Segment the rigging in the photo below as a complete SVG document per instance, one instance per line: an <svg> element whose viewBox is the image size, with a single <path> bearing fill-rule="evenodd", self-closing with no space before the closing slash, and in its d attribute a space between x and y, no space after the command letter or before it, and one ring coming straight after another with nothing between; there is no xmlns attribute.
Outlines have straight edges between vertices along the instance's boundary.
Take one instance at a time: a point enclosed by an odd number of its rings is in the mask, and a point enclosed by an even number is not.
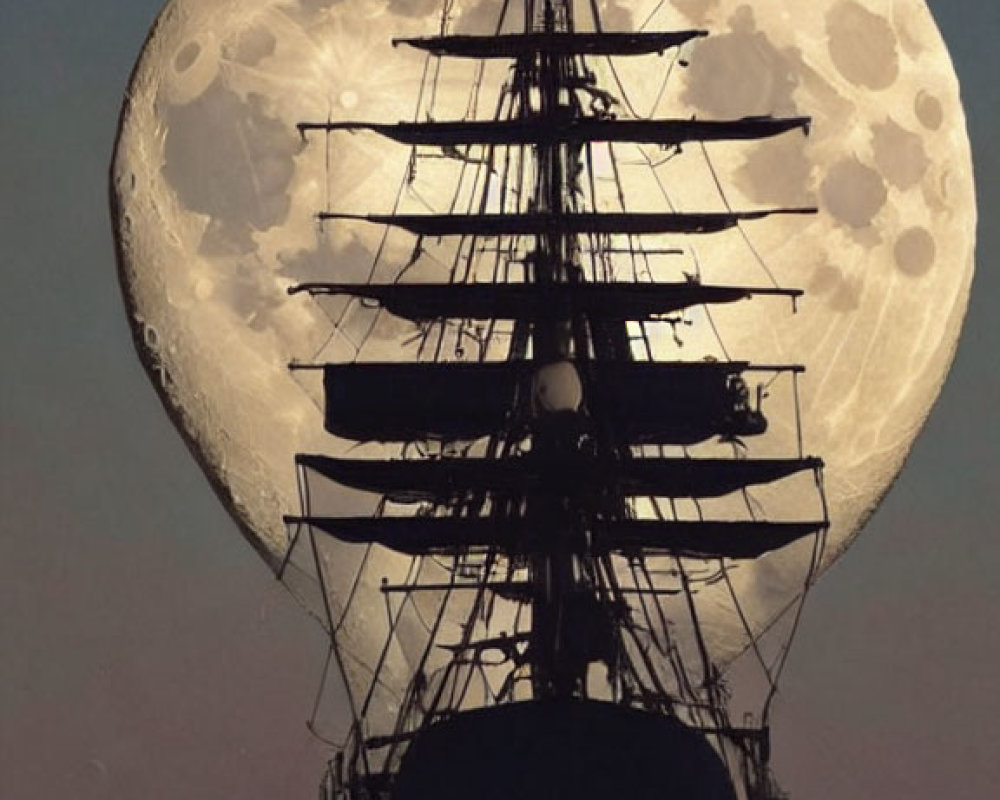
<svg viewBox="0 0 1000 800"><path fill-rule="evenodd" d="M352 698L353 727L330 778L330 797L409 797L422 779L416 755L492 708L496 725L526 703L552 704L573 715L596 700L705 736L750 798L768 798L766 722L787 649L770 665L755 642L732 574L739 562L803 541L812 541L810 585L828 524L825 501L811 519L763 518L750 492L812 473L822 499L821 461L803 452L796 365L760 365L735 360L668 361L658 358L653 326L669 324L674 336L691 308L701 307L718 339L712 307L761 296L799 297L801 290L772 287L703 284L699 259L682 280L664 281L660 258L685 254L675 238L735 229L766 271L743 226L774 214L811 214L813 208L731 209L704 141L754 140L808 129L808 118L716 120L638 119L612 58L660 53L707 35L702 31L615 33L603 31L593 3L594 33L576 32L569 2L526 0L524 32L508 34L506 2L494 36L452 35L446 2L439 36L394 41L428 53L412 123L301 122L300 134L373 134L410 148L409 166L388 213L353 214L327 207L316 215L322 225L374 225L383 228L365 282L308 282L288 291L339 303L330 339L296 370L322 373L326 431L361 448L378 441L400 446L398 460L301 454L302 512L285 518L292 533L285 571L314 570L335 654ZM760 728L737 729L729 719L726 687L703 633L699 594L722 583L769 684ZM697 141L726 210L678 212L644 145L672 148ZM762 407L767 384L757 383L756 405L749 384L761 373L792 376L797 447L795 455L763 458L746 456L744 440L763 436L768 426ZM670 211L641 213L627 207L627 187L616 145L637 147ZM442 65L445 58L475 59L472 87L461 119L436 120ZM337 642L342 629L359 624L361 595L373 591L381 598L381 645L363 653L343 653ZM372 513L329 513L316 504L313 482L379 496ZM400 362L367 360L376 330L389 319L415 326ZM350 569L322 555L327 540L358 548L350 591L342 599L329 592L326 572ZM426 159L452 163L456 188L437 211L418 186L434 165ZM515 62L489 119L477 119L489 59ZM326 347L354 315L363 321L348 364L321 362ZM616 99L599 87L586 58L603 58L632 119L615 118ZM603 210L594 144L605 145L617 211ZM738 495L748 519L713 518L705 507ZM705 441L732 446L732 458L692 456ZM416 237L407 263L391 263L399 237ZM628 261L632 280L618 278L620 261ZM425 279L443 264L446 280ZM376 577L377 561L393 569ZM683 616L690 638L677 633Z"/></svg>

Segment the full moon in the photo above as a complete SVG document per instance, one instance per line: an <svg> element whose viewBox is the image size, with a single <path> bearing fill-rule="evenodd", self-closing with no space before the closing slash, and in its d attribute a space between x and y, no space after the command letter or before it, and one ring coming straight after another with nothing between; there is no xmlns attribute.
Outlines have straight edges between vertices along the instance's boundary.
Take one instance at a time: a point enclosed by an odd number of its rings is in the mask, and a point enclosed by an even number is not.
<svg viewBox="0 0 1000 800"><path fill-rule="evenodd" d="M674 158L648 146L618 152L635 209L717 210L817 205L817 216L776 217L673 246L685 250L675 271L703 274L706 283L800 287L806 291L796 314L775 299L754 300L713 312L717 338L697 309L661 346L664 358L724 357L806 365L799 389L805 449L824 458L831 525L824 568L848 547L895 478L945 379L959 336L973 268L975 217L972 169L957 81L931 14L922 0L814 0L808 3L750 3L737 0L602 0L604 30L704 28L711 35L657 57L592 61L601 85L614 95L618 118L664 117L726 119L760 115L813 117L810 136L793 133L758 142L689 144ZM397 268L374 277L391 280L405 265L437 258L430 242L421 254L412 235L358 222L315 223L317 211L371 213L445 211L454 186L415 191L405 180L413 164L406 149L366 132L300 137L295 124L304 121L394 122L414 118L425 70L437 68L422 52L390 44L393 37L434 35L441 27L441 0L170 0L138 60L125 106L112 174L121 277L139 353L170 414L242 531L273 567L281 561L289 541L282 515L299 512L294 458L297 453L347 453L349 446L324 432L320 390L309 374L288 370L289 363L345 360L357 354L372 360L408 351L411 325L331 301L286 293L302 281L365 281L377 250ZM800 592L808 552L794 547L739 568L738 578L753 631L764 631ZM442 120L468 114L474 65L443 66L434 103ZM713 653L723 661L747 646L726 596L705 599L719 611L707 627ZM499 0L455 0L448 21L454 33L492 33L502 4ZM781 447L794 440L793 404L777 383L764 404ZM473 116L491 115L490 88ZM355 452L386 456L386 450L367 444ZM499 83L506 73L489 68L484 80ZM363 650L367 630L347 631ZM426 166L447 177L452 163ZM580 2L579 17L587 24L589 3ZM387 572L397 556L381 554Z"/></svg>

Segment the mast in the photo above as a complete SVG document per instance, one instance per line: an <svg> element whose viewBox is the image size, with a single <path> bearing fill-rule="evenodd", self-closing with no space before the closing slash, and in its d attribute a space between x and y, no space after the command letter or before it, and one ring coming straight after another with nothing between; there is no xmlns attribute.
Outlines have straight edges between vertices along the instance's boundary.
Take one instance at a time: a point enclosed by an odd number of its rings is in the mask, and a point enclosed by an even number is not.
<svg viewBox="0 0 1000 800"><path fill-rule="evenodd" d="M511 346L506 360L379 362L292 365L322 372L326 430L353 442L489 442L477 456L373 460L301 454L297 466L339 486L377 493L386 502L425 503L426 514L369 517L305 512L285 520L346 543L374 545L421 558L481 556L483 565L502 557L510 567L504 580L484 570L476 582L383 584L384 595L476 590L476 609L497 597L530 611L527 631L472 639L472 615L458 644L427 643L452 653L455 665L477 664L482 652L497 651L529 674L532 700L545 703L584 700L591 666L604 663L617 704L672 716L676 701L659 682L655 665L622 663L647 659L626 601L679 593L686 596L702 659L700 679L676 667L688 695L700 697L719 738L735 731L723 713L712 665L699 634L692 583L680 559L701 559L718 563L757 558L827 529L826 511L812 519L766 520L716 520L703 517L700 502L822 470L822 460L801 453L787 458L690 458L685 448L710 440L738 443L767 431L760 388L754 405L746 380L756 373L800 375L801 365L708 360L675 362L635 359L629 324L662 320L697 305L714 306L767 295L798 299L800 289L702 284L699 278L668 284L588 278L584 242L610 250L610 236L640 237L648 234L709 235L776 214L813 214L814 208L641 213L600 212L581 203L578 182L594 142L650 144L671 148L690 141L744 141L808 131L810 119L759 117L730 120L619 120L599 104L586 109L578 94L596 84L584 57L653 54L703 36L706 32L612 33L577 33L571 0L526 0L522 33L394 40L442 58L512 59L510 119L399 122L302 122L300 133L376 135L415 148L517 148L530 153L532 184L513 209L474 213L317 213L321 221L355 220L404 231L422 237L457 237L459 258L472 259L478 240L528 242L522 280L366 283L318 282L296 285L288 291L370 304L407 321L443 327L453 321L511 322ZM395 730L367 738L360 726L354 733L355 760L365 761L365 798L379 795L393 776L368 767L366 752L382 747L393 753L462 706L444 702L446 679L425 696L427 676L417 673L408 689ZM680 587L619 586L612 560L643 564L647 556L676 559ZM655 499L692 499L700 514L696 521L663 516ZM650 500L658 518L638 518L636 505ZM684 451L684 457L665 454L664 446ZM413 394L401 394L399 385L419 387Z"/></svg>
<svg viewBox="0 0 1000 800"><path fill-rule="evenodd" d="M587 664L575 656L581 648L569 639L588 622L610 630L610 620L593 619L594 605L586 605L587 588L582 585L582 571L572 549L572 522L558 498L543 496L528 497L525 516L536 527L540 547L530 555L529 581L532 586L531 636L528 651L532 666L532 684L535 697L570 696L580 687ZM579 164L564 161L564 148L557 142L542 142L536 149L536 186L532 205L539 213L561 218L566 211L565 170L574 170ZM579 273L570 236L554 226L537 238L533 280L541 286L576 282ZM571 110L562 104L563 87L569 78L570 59L552 50L541 50L538 61L539 108L533 122L541 128L552 124ZM571 333L574 320L565 319L539 320L531 334L535 361L543 366L571 357L571 337L580 345L584 333L578 328ZM540 418L533 433L532 445L543 459L572 449L571 432ZM568 9L564 6L558 22L552 0L544 0L541 33L546 37L569 33Z"/></svg>

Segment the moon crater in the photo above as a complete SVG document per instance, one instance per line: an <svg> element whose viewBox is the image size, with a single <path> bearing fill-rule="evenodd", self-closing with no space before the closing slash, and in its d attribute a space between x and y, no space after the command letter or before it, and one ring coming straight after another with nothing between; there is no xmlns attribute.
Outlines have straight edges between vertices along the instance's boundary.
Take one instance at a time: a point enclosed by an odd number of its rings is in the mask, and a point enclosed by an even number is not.
<svg viewBox="0 0 1000 800"><path fill-rule="evenodd" d="M200 36L193 36L177 48L164 73L159 89L160 101L173 105L181 105L195 100L211 85L218 75L219 67L219 49L214 37L207 33Z"/></svg>
<svg viewBox="0 0 1000 800"><path fill-rule="evenodd" d="M839 315L855 310L859 306L862 283L857 279L848 278L840 268L825 263L815 270L808 284L808 292L810 296L823 298L828 309L832 312Z"/></svg>
<svg viewBox="0 0 1000 800"><path fill-rule="evenodd" d="M892 27L885 18L868 10L855 2L840 2L831 9L827 16L828 47L832 61L842 76L853 84L873 89L885 89L895 84L899 71L899 60L897 52L897 39Z"/></svg>
<svg viewBox="0 0 1000 800"><path fill-rule="evenodd" d="M902 190L907 190L921 182L930 163L925 151L924 140L920 135L907 131L890 118L886 123L874 126L872 140L875 162L879 172L889 183Z"/></svg>
<svg viewBox="0 0 1000 800"><path fill-rule="evenodd" d="M909 276L915 277L923 275L931 269L936 257L936 246L933 236L924 227L912 227L903 232L896 241L894 248L894 255L896 263L900 271Z"/></svg>
<svg viewBox="0 0 1000 800"><path fill-rule="evenodd" d="M237 238L247 234L242 229L268 230L284 221L290 208L288 188L294 173L293 157L302 146L293 130L267 113L262 96L252 94L246 101L217 79L199 98L187 104L168 106L165 115L167 133L164 149L163 175L185 208L207 215Z"/></svg>
<svg viewBox="0 0 1000 800"><path fill-rule="evenodd" d="M798 84L794 55L778 50L765 34L757 29L753 11L749 6L741 6L730 20L732 32L710 37L700 42L689 69L684 100L710 115L730 119L745 116L795 113L794 93Z"/></svg>
<svg viewBox="0 0 1000 800"><path fill-rule="evenodd" d="M888 195L884 180L876 170L860 162L857 158L847 158L832 166L822 184L821 193L825 209L838 221L852 228L863 228L870 225L886 203Z"/></svg>
<svg viewBox="0 0 1000 800"><path fill-rule="evenodd" d="M777 205L788 203L807 205L813 202L810 193L812 186L812 165L808 158L804 141L798 137L783 137L757 147L748 155L736 175L737 186L749 197L759 203Z"/></svg>
<svg viewBox="0 0 1000 800"><path fill-rule="evenodd" d="M935 131L939 129L943 122L944 116L941 102L932 94L925 90L921 90L917 95L914 105L915 114L922 125L929 130Z"/></svg>
<svg viewBox="0 0 1000 800"><path fill-rule="evenodd" d="M201 45L196 42L190 42L183 46L174 58L174 69L179 73L183 73L192 66L197 59L201 52Z"/></svg>

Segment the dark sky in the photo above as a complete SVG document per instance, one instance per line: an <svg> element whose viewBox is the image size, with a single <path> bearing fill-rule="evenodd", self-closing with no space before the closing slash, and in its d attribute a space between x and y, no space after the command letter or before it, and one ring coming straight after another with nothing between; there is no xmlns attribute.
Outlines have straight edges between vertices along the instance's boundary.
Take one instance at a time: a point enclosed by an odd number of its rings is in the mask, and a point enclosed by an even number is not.
<svg viewBox="0 0 1000 800"><path fill-rule="evenodd" d="M325 652L321 636L242 541L165 417L133 354L116 280L106 200L106 175L122 93L159 0L0 2L0 243L4 280L0 294L4 376L0 393L0 519L0 799L312 799L324 752L304 729ZM995 461L1000 455L999 225L1000 5L992 0L934 0L930 4L950 46L963 87L976 161L980 216L978 271L967 325L952 375L902 477L858 544L815 590L783 686L775 721L776 768L794 797L815 800L980 800L1000 786L1000 590L1000 482Z"/></svg>

